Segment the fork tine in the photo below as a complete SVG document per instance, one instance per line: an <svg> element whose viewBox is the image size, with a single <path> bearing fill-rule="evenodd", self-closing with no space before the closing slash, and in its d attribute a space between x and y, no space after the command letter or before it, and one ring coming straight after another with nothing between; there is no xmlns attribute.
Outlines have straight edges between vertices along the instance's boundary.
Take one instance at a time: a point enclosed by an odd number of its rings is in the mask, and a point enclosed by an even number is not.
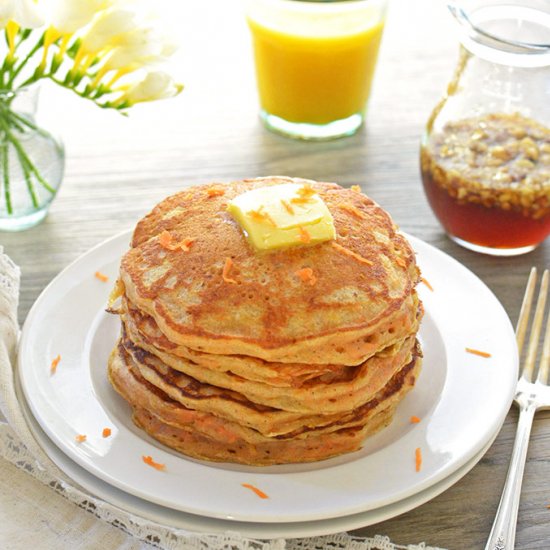
<svg viewBox="0 0 550 550"><path fill-rule="evenodd" d="M519 355L521 356L528 324L533 297L536 285L537 271L537 267L532 267L529 277L520 312L516 329L516 337Z"/></svg>
<svg viewBox="0 0 550 550"><path fill-rule="evenodd" d="M527 355L524 364L522 378L529 382L532 380L533 372L537 353L542 325L544 317L544 312L548 290L548 270L544 271L537 301L537 304L532 324Z"/></svg>
<svg viewBox="0 0 550 550"><path fill-rule="evenodd" d="M539 370L537 378L537 382L544 384L548 384L548 378L550 366L550 314L548 314L546 324L546 330L541 360L540 361ZM545 272L547 275L547 270Z"/></svg>

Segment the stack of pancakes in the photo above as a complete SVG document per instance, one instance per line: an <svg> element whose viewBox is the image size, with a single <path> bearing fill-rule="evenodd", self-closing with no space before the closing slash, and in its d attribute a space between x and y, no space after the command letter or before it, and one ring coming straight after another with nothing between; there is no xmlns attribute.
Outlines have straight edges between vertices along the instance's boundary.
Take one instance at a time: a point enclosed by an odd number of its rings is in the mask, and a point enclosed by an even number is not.
<svg viewBox="0 0 550 550"><path fill-rule="evenodd" d="M333 184L279 177L272 177L193 187L164 200L136 225L130 248L121 261L116 310L122 320L121 336L108 362L111 384L132 407L134 422L154 438L168 446L195 458L258 465L314 461L359 449L364 438L390 423L399 400L413 387L420 370L421 354L416 336L423 311L414 287L420 279L413 251L384 210L362 193ZM242 229L226 210L229 200L249 190L284 183L309 184L325 202L334 219L337 239L313 245L306 244L269 251L256 251L249 243Z"/></svg>

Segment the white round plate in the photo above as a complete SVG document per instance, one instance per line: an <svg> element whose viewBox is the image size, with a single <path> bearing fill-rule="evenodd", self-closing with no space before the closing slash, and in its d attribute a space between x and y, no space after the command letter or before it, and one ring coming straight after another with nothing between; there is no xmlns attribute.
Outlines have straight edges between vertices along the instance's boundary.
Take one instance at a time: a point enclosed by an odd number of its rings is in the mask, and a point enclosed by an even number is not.
<svg viewBox="0 0 550 550"><path fill-rule="evenodd" d="M92 494L130 513L172 528L201 533L216 533L237 532L243 536L264 539L312 537L339 533L375 524L395 517L421 505L437 496L461 479L475 466L491 445L499 431L492 437L484 449L463 466L441 481L418 493L395 503L362 513L314 521L283 523L270 523L231 521L186 513L152 503L124 492L101 480L82 468L61 451L48 437L40 427L32 415L21 391L17 387L17 393L29 427L42 449L64 473Z"/></svg>
<svg viewBox="0 0 550 550"><path fill-rule="evenodd" d="M361 451L313 464L266 467L262 468L210 463L189 459L152 440L132 424L129 407L112 389L106 377L106 361L118 335L119 320L104 311L111 285L116 278L120 258L128 246L129 232L105 242L87 253L58 275L38 298L25 323L19 349L19 374L23 392L37 421L49 437L65 454L86 470L115 487L140 498L173 509L212 518L248 522L307 522L356 514L386 506L418 494L451 475L479 455L501 425L511 403L517 377L517 353L513 329L500 303L479 279L453 259L416 238L410 237L427 284L421 284L419 291L426 311L420 334L424 355L423 369L416 386L401 403L391 426L367 440ZM160 472L141 461L147 454L167 468ZM269 496L264 500L242 485L251 483ZM422 450L422 469L415 472L415 449ZM50 374L50 363L58 355L62 356L55 375ZM110 283L104 283L93 275L97 270L109 276ZM467 352L466 347L487 352L492 356L483 357ZM113 435L103 439L103 428L110 427ZM80 444L74 439L81 433L88 438ZM420 423L410 424L412 415L422 418Z"/></svg>

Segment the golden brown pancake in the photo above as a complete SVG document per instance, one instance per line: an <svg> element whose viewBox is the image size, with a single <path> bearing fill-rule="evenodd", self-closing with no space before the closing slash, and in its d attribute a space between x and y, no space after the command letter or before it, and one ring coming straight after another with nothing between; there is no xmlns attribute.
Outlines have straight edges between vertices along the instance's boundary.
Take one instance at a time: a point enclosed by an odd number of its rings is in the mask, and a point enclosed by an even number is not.
<svg viewBox="0 0 550 550"><path fill-rule="evenodd" d="M361 363L378 351L412 332L416 326L418 304L414 289L419 277L412 249L385 211L365 195L330 183L308 182L329 207L338 236L337 240L260 253L249 244L241 228L226 210L228 200L250 189L301 180L272 177L239 181L220 187L224 194L212 196L212 186L197 186L165 199L137 224L129 251L122 258L120 276L130 301L153 318L170 341L203 352L228 355L248 355L270 361L352 365ZM159 234L167 230L175 241L193 240L189 251L169 250L162 246ZM295 273L304 268L312 268L317 280L315 285L304 284ZM222 276L227 257L232 260L231 283Z"/></svg>
<svg viewBox="0 0 550 550"><path fill-rule="evenodd" d="M192 457L257 465L316 461L360 448L363 439L389 423L399 402L414 385L421 367L421 352L416 337L423 311L415 289L420 277L413 250L383 209L363 194L334 184L280 177L271 177L194 187L165 199L136 225L130 248L121 261L119 284L120 304L110 309L121 317L121 336L109 360L108 374L113 387L132 406L134 422L157 440ZM249 190L286 183L307 184L322 198L334 219L337 239L312 245L302 244L283 249L259 251L251 246L242 229L227 211L228 201ZM312 284L298 275L307 267L314 275ZM186 243L184 247L170 246L170 242Z"/></svg>

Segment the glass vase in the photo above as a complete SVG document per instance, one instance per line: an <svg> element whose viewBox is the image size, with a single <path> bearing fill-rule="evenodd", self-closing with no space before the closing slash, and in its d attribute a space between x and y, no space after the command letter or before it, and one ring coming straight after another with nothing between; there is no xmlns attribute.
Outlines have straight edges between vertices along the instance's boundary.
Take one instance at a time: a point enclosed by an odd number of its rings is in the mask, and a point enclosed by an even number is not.
<svg viewBox="0 0 550 550"><path fill-rule="evenodd" d="M39 90L37 86L14 90L0 90L0 231L19 231L35 226L44 219L62 181L65 161L64 148L60 140L49 131L40 125L36 118Z"/></svg>

